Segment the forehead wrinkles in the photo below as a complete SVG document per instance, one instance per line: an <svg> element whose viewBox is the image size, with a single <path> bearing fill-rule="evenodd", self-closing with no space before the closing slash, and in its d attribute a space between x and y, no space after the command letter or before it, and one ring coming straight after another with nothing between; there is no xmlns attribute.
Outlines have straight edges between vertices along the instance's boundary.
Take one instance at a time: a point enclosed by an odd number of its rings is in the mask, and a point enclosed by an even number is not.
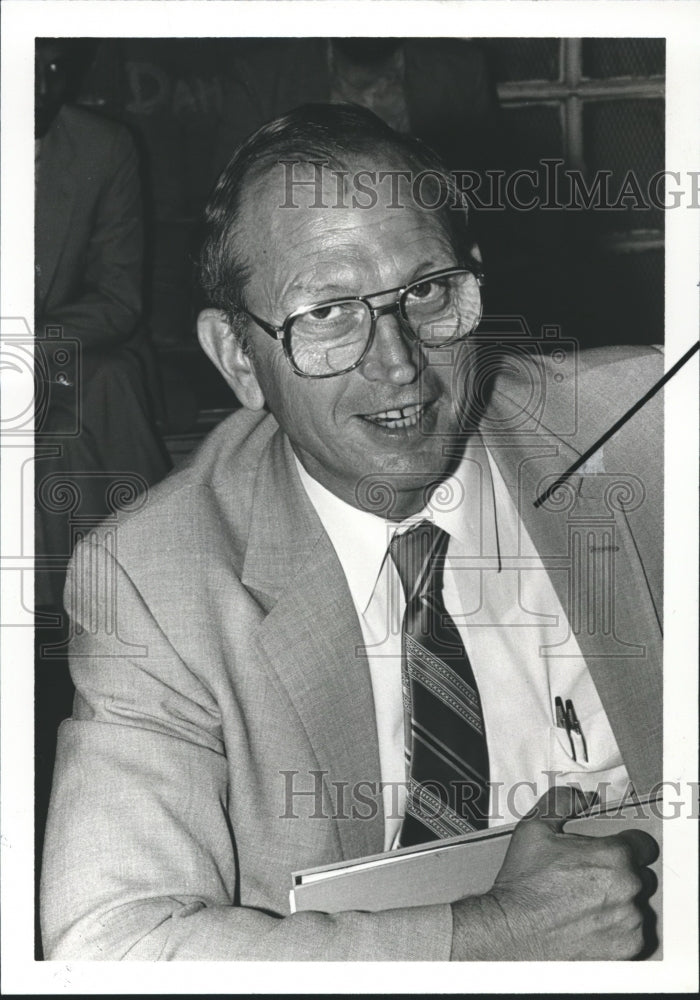
<svg viewBox="0 0 700 1000"><path fill-rule="evenodd" d="M300 155L266 167L258 176L248 177L245 193L253 195L255 200L262 196L269 204L286 211L317 214L348 215L360 208L363 215L391 206L392 213L400 214L402 209L413 210L438 218L441 225L446 224L441 210L426 209L426 205L436 204L435 171L401 162L390 154L350 154L342 160L324 159L320 154L316 160L318 167ZM422 178L419 185L414 184L420 174Z"/></svg>
<svg viewBox="0 0 700 1000"><path fill-rule="evenodd" d="M452 241L439 213L423 209L412 203L389 209L392 191L379 185L377 205L370 208L334 208L335 189L324 195L325 207L285 206L282 174L274 169L251 181L246 188L237 233L232 236L249 262L249 291L253 296L262 294L272 307L288 289L334 278L347 283L349 292L354 283L358 285L355 293L366 292L362 282L383 281L380 272L401 259L405 269L421 263L417 257L450 256L453 251ZM396 281L390 280L388 285L399 284L411 275L402 273Z"/></svg>
<svg viewBox="0 0 700 1000"><path fill-rule="evenodd" d="M257 246L266 257L268 247L277 250L301 241L352 240L357 233L378 237L392 233L395 227L408 232L413 229L416 240L433 236L450 239L448 228L441 213L423 208L409 200L390 207L393 197L388 185L376 184L377 204L353 206L349 200L343 204L337 202L335 186L327 182L320 194L322 204L313 205L315 192L304 189L308 196L305 201L286 202L283 180L277 170L254 180L246 188L241 214L241 220L246 246Z"/></svg>

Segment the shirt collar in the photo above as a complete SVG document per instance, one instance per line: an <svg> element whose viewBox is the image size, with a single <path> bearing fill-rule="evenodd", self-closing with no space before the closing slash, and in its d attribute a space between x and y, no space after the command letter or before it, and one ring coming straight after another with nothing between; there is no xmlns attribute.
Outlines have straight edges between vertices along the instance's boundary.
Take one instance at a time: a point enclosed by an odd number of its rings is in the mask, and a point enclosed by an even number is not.
<svg viewBox="0 0 700 1000"><path fill-rule="evenodd" d="M456 541L462 556L498 556L498 532L492 480L487 450L480 443L473 442L468 445L457 469L435 489L424 509L401 522L392 522L370 512L361 510L340 499L308 474L295 455L294 459L304 488L334 547L344 572L353 601L359 614L364 614L372 597L394 533L404 531L424 519L434 522Z"/></svg>
<svg viewBox="0 0 700 1000"><path fill-rule="evenodd" d="M454 473L436 488L421 514L415 516L412 520L426 518L433 521L458 543L461 555L477 557L499 557L498 534L498 522L490 463L487 449L478 441L473 440L467 445L463 457Z"/></svg>
<svg viewBox="0 0 700 1000"><path fill-rule="evenodd" d="M346 577L349 589L358 613L362 614L368 605L384 562L389 544L398 525L374 514L359 509L340 499L308 474L295 455L295 461L303 486L333 545Z"/></svg>

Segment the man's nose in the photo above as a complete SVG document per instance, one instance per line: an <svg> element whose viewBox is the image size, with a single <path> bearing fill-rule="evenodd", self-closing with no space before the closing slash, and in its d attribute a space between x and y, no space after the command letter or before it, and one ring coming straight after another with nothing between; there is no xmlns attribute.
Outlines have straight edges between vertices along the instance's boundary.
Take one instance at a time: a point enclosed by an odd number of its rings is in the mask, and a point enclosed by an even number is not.
<svg viewBox="0 0 700 1000"><path fill-rule="evenodd" d="M372 345L362 365L363 376L371 381L386 381L398 385L409 384L417 378L419 372L418 349L411 337L403 328L396 311L392 310L378 316Z"/></svg>

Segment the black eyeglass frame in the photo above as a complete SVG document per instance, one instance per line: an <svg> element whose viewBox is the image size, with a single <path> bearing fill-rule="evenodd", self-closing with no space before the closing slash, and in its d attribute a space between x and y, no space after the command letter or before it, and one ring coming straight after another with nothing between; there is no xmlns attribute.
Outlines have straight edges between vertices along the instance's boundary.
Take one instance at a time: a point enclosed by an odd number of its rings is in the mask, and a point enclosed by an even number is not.
<svg viewBox="0 0 700 1000"><path fill-rule="evenodd" d="M407 318L404 306L405 297L411 288L437 278L460 273L471 273L476 279L480 290L484 284L484 274L478 267L469 265L464 265L431 272L404 285L363 296L345 296L317 302L310 305L297 308L288 315L281 326L276 326L264 320L242 305L241 309L265 332L275 340L281 341L286 358L294 373L302 378L323 379L345 374L357 368L364 361L372 346L375 337L377 321L382 315L397 314L402 321L402 328L414 342L430 346L430 342L422 342L414 335ZM300 370L294 362L291 350L291 327L296 319L318 309L347 302L361 302L370 310L371 324L365 347L357 361L350 366L341 370L324 374L311 374ZM440 348L468 338L476 331L481 320L483 305L482 300L478 319L469 333L456 336L432 346ZM393 302L374 308L368 300L395 293L396 297Z"/></svg>

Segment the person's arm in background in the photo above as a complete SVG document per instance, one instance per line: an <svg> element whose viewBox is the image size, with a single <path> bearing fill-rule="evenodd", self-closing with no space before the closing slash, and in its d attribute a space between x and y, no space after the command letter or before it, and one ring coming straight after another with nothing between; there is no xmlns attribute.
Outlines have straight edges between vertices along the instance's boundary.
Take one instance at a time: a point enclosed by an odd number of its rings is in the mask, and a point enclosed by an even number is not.
<svg viewBox="0 0 700 1000"><path fill-rule="evenodd" d="M143 258L143 235L141 190L136 149L127 131L121 128L114 130L111 144L104 149L103 179L89 220L79 219L85 225L86 237L84 246L79 246L74 234L63 255L72 255L72 260L61 260L60 269L73 271L71 285L53 306L50 302L44 314L37 316L35 329L42 336L47 326L61 326L64 338L77 339L84 350L116 347L130 339L140 318L142 306ZM80 190L75 197L82 198Z"/></svg>
<svg viewBox="0 0 700 1000"><path fill-rule="evenodd" d="M240 873L229 815L228 770L217 703L211 690L178 655L123 569L97 546L90 555L84 546L73 564L99 565L105 558L119 603L119 639L113 629L100 629L96 596L75 583L69 605L79 626L71 665L78 692L73 719L62 726L42 875L42 926L47 959L320 960L463 960L632 958L642 947L641 920L634 900L641 886L636 858L628 844L619 837L592 840L559 832L560 821L534 817L520 823L493 891L449 905L418 906L374 913L349 912L332 915L310 912L283 917L264 909L235 905L241 882L254 882L256 873ZM564 788L557 804L563 816L571 807L571 793ZM127 644L136 640L148 655L129 655Z"/></svg>

